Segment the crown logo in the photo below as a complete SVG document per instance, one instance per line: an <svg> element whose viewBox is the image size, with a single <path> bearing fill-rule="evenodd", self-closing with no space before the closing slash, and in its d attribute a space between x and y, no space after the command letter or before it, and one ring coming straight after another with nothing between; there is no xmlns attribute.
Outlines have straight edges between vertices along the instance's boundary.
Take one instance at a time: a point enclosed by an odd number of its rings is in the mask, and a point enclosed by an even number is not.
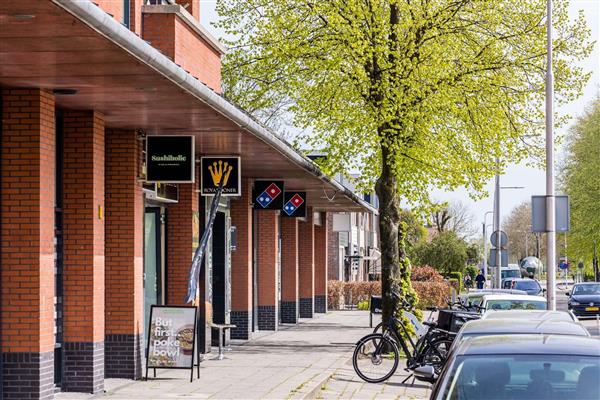
<svg viewBox="0 0 600 400"><path fill-rule="evenodd" d="M234 166L230 166L227 162L220 160L217 162L213 162L211 167L209 164L208 168L212 178L214 186L218 186L223 178L223 186L227 185L230 174Z"/></svg>

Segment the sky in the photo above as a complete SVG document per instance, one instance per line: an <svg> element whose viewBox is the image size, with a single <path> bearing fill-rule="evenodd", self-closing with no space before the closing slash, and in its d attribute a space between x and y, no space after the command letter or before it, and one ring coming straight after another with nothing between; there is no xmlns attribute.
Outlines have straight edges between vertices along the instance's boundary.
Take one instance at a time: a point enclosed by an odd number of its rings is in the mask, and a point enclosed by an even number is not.
<svg viewBox="0 0 600 400"><path fill-rule="evenodd" d="M591 30L591 38L598 42L595 47L593 53L586 59L578 61L585 71L592 71L593 73L581 97L565 106L557 107L556 111L563 115L567 114L572 117L571 123L582 114L586 106L596 97L600 95L600 0L570 0L570 13L574 18L581 9ZM501 210L500 215L503 220L513 208L525 201L530 202L532 195L545 195L545 171L527 166L523 164L509 166L501 177L501 186L518 187L523 187L523 189L507 189L501 190ZM481 226L485 212L493 209L493 195L494 181L492 178L485 187L489 196L478 201L472 200L464 189L447 192L436 190L433 194L433 198L443 201L460 201L468 206L475 218L476 223ZM219 19L215 11L216 0L200 0L201 23L217 38L222 37L222 33L216 29L211 24ZM564 148L558 147L556 151L556 159L559 163L565 153ZM565 134L570 124L556 132ZM492 218L489 214L487 220L488 225L492 222Z"/></svg>

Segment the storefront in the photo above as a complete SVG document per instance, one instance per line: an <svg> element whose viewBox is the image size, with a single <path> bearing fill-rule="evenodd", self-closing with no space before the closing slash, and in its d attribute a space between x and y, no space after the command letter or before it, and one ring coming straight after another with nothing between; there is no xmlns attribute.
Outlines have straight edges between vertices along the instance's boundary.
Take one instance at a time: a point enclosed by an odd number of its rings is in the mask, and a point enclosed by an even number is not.
<svg viewBox="0 0 600 400"><path fill-rule="evenodd" d="M280 323L293 323L326 310L328 211L375 211L345 187L326 176L309 160L220 95L220 57L224 49L197 23L197 17L176 4L150 6L132 0L126 14L110 1L22 0L18 2L0 2L0 78L2 121L0 136L0 230L2 397L8 399L53 398L55 390L95 393L103 391L105 378L139 379L142 374L150 305L183 305L188 289L190 265L206 226L212 195L202 184L213 180L202 167L202 157L239 157L238 192L221 198L202 267L197 301L201 318L200 349L211 352L212 323L234 323L231 338L250 339L256 330L277 330ZM148 138L185 136L193 139L193 151L186 159L190 174L189 180L152 179L146 152ZM302 193L306 213L302 218L284 216L290 209L259 209L260 196L253 192L260 181L283 182L281 195ZM187 35L188 52L169 53L169 45L180 46L181 35ZM156 28L166 19L175 25L161 25L159 41ZM181 160L178 155L166 154L162 160Z"/></svg>

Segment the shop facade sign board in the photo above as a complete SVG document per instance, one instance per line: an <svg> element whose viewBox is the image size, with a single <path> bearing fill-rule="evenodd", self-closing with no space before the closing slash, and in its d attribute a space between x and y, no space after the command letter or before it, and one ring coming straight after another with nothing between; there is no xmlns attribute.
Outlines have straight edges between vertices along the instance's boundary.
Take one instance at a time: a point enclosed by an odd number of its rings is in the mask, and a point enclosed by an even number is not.
<svg viewBox="0 0 600 400"><path fill-rule="evenodd" d="M193 365L195 346L197 308L193 306L162 306L152 305L151 309L146 350L146 379L148 375L148 369L190 369L193 378Z"/></svg>
<svg viewBox="0 0 600 400"><path fill-rule="evenodd" d="M289 217L306 218L306 192L294 191L284 191L284 203L281 216L285 217Z"/></svg>
<svg viewBox="0 0 600 400"><path fill-rule="evenodd" d="M241 161L239 156L205 156L201 157L201 196L212 196L216 194L220 182L223 178L223 190L220 196L241 196Z"/></svg>
<svg viewBox="0 0 600 400"><path fill-rule="evenodd" d="M254 182L253 197L254 209L261 210L282 210L284 203L284 181L258 180Z"/></svg>
<svg viewBox="0 0 600 400"><path fill-rule="evenodd" d="M193 183L195 180L195 140L194 136L185 136L166 135L162 136L146 136L146 181L151 182L174 183Z"/></svg>

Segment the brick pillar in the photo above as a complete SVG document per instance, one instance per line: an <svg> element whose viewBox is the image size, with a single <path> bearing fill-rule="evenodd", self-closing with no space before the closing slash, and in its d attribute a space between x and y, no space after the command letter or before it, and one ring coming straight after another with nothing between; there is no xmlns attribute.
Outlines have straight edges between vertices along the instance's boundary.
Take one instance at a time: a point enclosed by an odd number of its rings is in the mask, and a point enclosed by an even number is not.
<svg viewBox="0 0 600 400"><path fill-rule="evenodd" d="M264 210L260 211L256 211L257 215L257 260L258 290L258 330L277 330L278 324L278 293L277 289L278 279L278 227L279 211L273 210Z"/></svg>
<svg viewBox="0 0 600 400"><path fill-rule="evenodd" d="M298 242L299 250L299 295L300 299L299 304L300 311L299 314L301 318L312 318L314 314L314 296L315 292L314 281L314 233L313 212L311 207L307 207L307 220L299 222L299 238Z"/></svg>
<svg viewBox="0 0 600 400"><path fill-rule="evenodd" d="M232 299L231 323L238 326L230 332L233 339L250 339L252 330L252 291L253 287L252 274L252 228L251 183L249 179L242 180L242 196L237 198L232 198L230 212L231 220L231 224L237 228L237 249L232 252L231 263L232 261L231 271L232 287L231 291Z"/></svg>
<svg viewBox="0 0 600 400"><path fill-rule="evenodd" d="M315 289L314 312L319 313L327 313L327 297L328 259L328 224L327 213L321 213L321 225L314 227L314 285Z"/></svg>
<svg viewBox="0 0 600 400"><path fill-rule="evenodd" d="M104 197L105 152L104 121L102 115L92 111L66 111L64 115L63 203L64 213L64 341L63 348L64 364L63 391L71 391L97 393L104 389L104 343L105 321L104 315L105 283Z"/></svg>
<svg viewBox="0 0 600 400"><path fill-rule="evenodd" d="M54 363L54 219L55 189L55 112L54 97L45 91L37 89L2 89L2 107L0 196L1 200L1 234L0 238L1 254L1 288L2 326L0 339L2 343L3 399L53 399Z"/></svg>
<svg viewBox="0 0 600 400"><path fill-rule="evenodd" d="M298 266L299 257L298 250L298 225L299 223L297 218L282 218L281 226L282 234L282 238L281 261L282 265L281 272L282 275L281 280L282 293L281 308L281 317L283 323L298 323L298 304L299 300L298 277L299 273Z"/></svg>
<svg viewBox="0 0 600 400"><path fill-rule="evenodd" d="M343 280L343 276L341 273L339 263L339 236L338 232L333 232L333 213L328 211L327 216L327 232L328 250L327 254L328 262L327 260L328 268L328 280Z"/></svg>
<svg viewBox="0 0 600 400"><path fill-rule="evenodd" d="M105 377L110 378L141 379L141 362L142 336L144 329L143 298L143 226L144 210L142 185L138 180L141 156L141 144L134 130L107 130L105 139L106 151L105 185L106 199L105 225L106 231L105 256L106 291L105 316L106 321L105 340Z"/></svg>

